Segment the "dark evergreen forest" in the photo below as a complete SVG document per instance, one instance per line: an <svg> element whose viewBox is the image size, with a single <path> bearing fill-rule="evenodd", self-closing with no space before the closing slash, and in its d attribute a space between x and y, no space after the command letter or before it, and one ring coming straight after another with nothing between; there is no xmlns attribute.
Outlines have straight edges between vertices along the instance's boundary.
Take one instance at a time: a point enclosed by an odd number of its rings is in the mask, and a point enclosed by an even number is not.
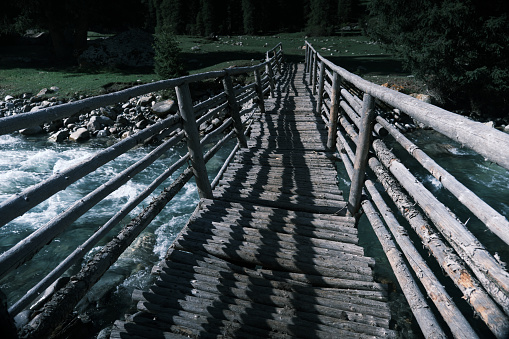
<svg viewBox="0 0 509 339"><path fill-rule="evenodd" d="M376 42L381 44L405 63L406 67L429 86L445 104L461 106L469 105L472 111L489 110L490 115L502 115L508 113L509 99L509 0L268 0L113 0L109 1L91 0L85 2L77 0L20 0L4 2L0 16L0 41L4 43L13 37L21 35L28 29L42 29L48 31L51 37L54 54L62 57L77 56L86 46L87 30L113 33L132 28L141 28L153 33L178 34L205 36L246 34L251 35L264 35L282 32L302 32L306 35L321 36L335 34L347 26L356 26Z"/></svg>
<svg viewBox="0 0 509 339"><path fill-rule="evenodd" d="M352 23L357 23L365 12L365 8L359 0L220 0L150 0L148 4L152 17L156 18L157 27L168 29L177 34L193 34L200 35L221 34L267 34L281 32L307 31L309 34L326 35L333 33L336 28Z"/></svg>

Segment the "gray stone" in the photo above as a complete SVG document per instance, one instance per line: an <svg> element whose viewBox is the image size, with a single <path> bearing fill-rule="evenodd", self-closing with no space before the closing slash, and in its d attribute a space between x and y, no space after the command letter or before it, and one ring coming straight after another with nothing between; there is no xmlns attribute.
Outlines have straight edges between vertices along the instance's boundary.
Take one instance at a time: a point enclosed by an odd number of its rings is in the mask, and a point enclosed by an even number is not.
<svg viewBox="0 0 509 339"><path fill-rule="evenodd" d="M4 101L9 101L13 99L14 99L14 97L10 95L7 95L4 99Z"/></svg>
<svg viewBox="0 0 509 339"><path fill-rule="evenodd" d="M165 118L168 114L174 114L178 111L178 107L177 103L173 100L167 100L156 103L152 106L152 110L157 116L161 118Z"/></svg>
<svg viewBox="0 0 509 339"><path fill-rule="evenodd" d="M102 130L98 132L96 136L96 137L101 138L109 136L109 131L105 130Z"/></svg>
<svg viewBox="0 0 509 339"><path fill-rule="evenodd" d="M49 137L49 140L57 142L62 142L68 139L70 134L68 130L61 130L53 134Z"/></svg>
<svg viewBox="0 0 509 339"><path fill-rule="evenodd" d="M114 124L113 120L107 117L103 116L92 116L87 124L87 129L92 132L98 131L103 129L106 126L110 126Z"/></svg>
<svg viewBox="0 0 509 339"><path fill-rule="evenodd" d="M129 124L129 120L123 116L122 115L118 115L116 119L116 123L123 125L127 125Z"/></svg>
<svg viewBox="0 0 509 339"><path fill-rule="evenodd" d="M43 129L39 126L34 126L30 127L20 130L19 133L25 135L33 135L38 134L43 132Z"/></svg>
<svg viewBox="0 0 509 339"><path fill-rule="evenodd" d="M109 108L105 108L101 107L100 110L101 115L103 115L113 120L116 120L117 116L117 114L113 109Z"/></svg>
<svg viewBox="0 0 509 339"><path fill-rule="evenodd" d="M507 133L509 133L509 125L505 126L503 131Z"/></svg>
<svg viewBox="0 0 509 339"><path fill-rule="evenodd" d="M494 128L495 126L493 121L490 121L483 124L491 128Z"/></svg>
<svg viewBox="0 0 509 339"><path fill-rule="evenodd" d="M136 128L140 129L144 129L148 125L148 121L146 120L140 120L142 121L138 121L135 125Z"/></svg>
<svg viewBox="0 0 509 339"><path fill-rule="evenodd" d="M87 129L82 127L78 129L69 136L69 139L73 141L85 141L89 139L90 138L90 134L88 130Z"/></svg>
<svg viewBox="0 0 509 339"><path fill-rule="evenodd" d="M410 96L411 96L426 103L432 103L432 97L430 95L424 94L415 93L411 93Z"/></svg>
<svg viewBox="0 0 509 339"><path fill-rule="evenodd" d="M36 96L36 97L40 97L46 95L48 93L48 89L46 88L42 88L44 89L41 89L37 95Z"/></svg>
<svg viewBox="0 0 509 339"><path fill-rule="evenodd" d="M64 119L63 121L64 125L66 125L78 122L79 121L79 117L77 116L71 116L69 117Z"/></svg>
<svg viewBox="0 0 509 339"><path fill-rule="evenodd" d="M127 138L132 135L134 134L134 133L130 131L125 131L127 132L122 133L121 138L123 139Z"/></svg>
<svg viewBox="0 0 509 339"><path fill-rule="evenodd" d="M51 106L51 102L46 100L44 101L42 101L41 105L40 103L40 108L46 108L50 106Z"/></svg>
<svg viewBox="0 0 509 339"><path fill-rule="evenodd" d="M152 95L145 95L147 96L143 96L138 100L137 105L138 106L149 106L152 102L154 100L154 96Z"/></svg>
<svg viewBox="0 0 509 339"><path fill-rule="evenodd" d="M62 126L63 128L63 124L61 120L57 120L50 123L46 123L44 126L44 130L47 132L53 132L59 130Z"/></svg>

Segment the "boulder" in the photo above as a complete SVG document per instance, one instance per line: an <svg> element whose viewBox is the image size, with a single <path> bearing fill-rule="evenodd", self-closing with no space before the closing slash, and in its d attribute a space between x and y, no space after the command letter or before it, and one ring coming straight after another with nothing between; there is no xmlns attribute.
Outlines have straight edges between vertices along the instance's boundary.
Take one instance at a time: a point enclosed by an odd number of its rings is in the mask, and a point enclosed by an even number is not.
<svg viewBox="0 0 509 339"><path fill-rule="evenodd" d="M146 120L140 120L142 121L138 121L135 125L135 127L139 129L143 129L147 127L148 123L148 121Z"/></svg>
<svg viewBox="0 0 509 339"><path fill-rule="evenodd" d="M49 137L49 140L56 142L62 142L68 139L70 134L68 130L61 130L53 134Z"/></svg>
<svg viewBox="0 0 509 339"><path fill-rule="evenodd" d="M483 124L491 128L494 128L495 126L493 121L488 121L490 122L486 122Z"/></svg>
<svg viewBox="0 0 509 339"><path fill-rule="evenodd" d="M129 124L129 120L124 116L122 115L118 115L116 119L116 123L122 125L127 125Z"/></svg>
<svg viewBox="0 0 509 339"><path fill-rule="evenodd" d="M63 124L66 126L69 124L71 124L75 123L79 121L79 117L75 115L68 117L63 120Z"/></svg>
<svg viewBox="0 0 509 339"><path fill-rule="evenodd" d="M110 136L109 135L109 131L107 130L102 130L97 133L96 137L101 138Z"/></svg>
<svg viewBox="0 0 509 339"><path fill-rule="evenodd" d="M7 95L4 99L4 101L9 101L13 99L14 99L14 97L10 95Z"/></svg>
<svg viewBox="0 0 509 339"><path fill-rule="evenodd" d="M152 110L154 114L161 118L165 118L168 114L174 114L178 111L178 107L177 103L173 100L167 100L156 103L152 106Z"/></svg>
<svg viewBox="0 0 509 339"><path fill-rule="evenodd" d="M152 95L145 95L147 96L143 96L138 100L137 105L138 106L149 106L154 99L154 96Z"/></svg>
<svg viewBox="0 0 509 339"><path fill-rule="evenodd" d="M85 128L79 128L69 136L69 139L73 141L85 141L89 139L90 138L90 134L89 131Z"/></svg>
<svg viewBox="0 0 509 339"><path fill-rule="evenodd" d="M430 95L414 93L412 93L409 95L417 99L427 103L432 103L432 97Z"/></svg>
<svg viewBox="0 0 509 339"><path fill-rule="evenodd" d="M43 90L42 88L36 96L37 97L41 97L47 94L49 90L47 88L43 88Z"/></svg>
<svg viewBox="0 0 509 339"><path fill-rule="evenodd" d="M98 131L103 129L106 126L111 126L115 123L110 118L103 116L92 116L88 123L87 124L87 129L92 132Z"/></svg>

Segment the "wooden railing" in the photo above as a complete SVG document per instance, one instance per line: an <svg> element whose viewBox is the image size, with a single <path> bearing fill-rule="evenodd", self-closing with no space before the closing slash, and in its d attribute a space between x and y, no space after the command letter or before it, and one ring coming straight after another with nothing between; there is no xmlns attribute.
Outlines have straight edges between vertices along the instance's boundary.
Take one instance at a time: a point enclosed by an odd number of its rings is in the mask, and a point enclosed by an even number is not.
<svg viewBox="0 0 509 339"><path fill-rule="evenodd" d="M318 108L329 129L328 147L336 146L351 178L348 212L356 216L362 208L380 241L417 321L426 337L445 337L449 333L458 338L473 338L478 336L466 317L474 318L470 309L461 312L436 275L442 273L430 270L430 260L417 250L424 245L475 312L497 338L509 338L509 275L505 268L494 256L468 229L448 207L427 190L405 166L405 160L397 158L384 142L385 138L392 138L414 158L485 225L492 233L509 245L509 223L505 217L491 207L447 172L379 114L394 109L475 151L492 162L509 170L509 135L409 96L369 82L326 60L306 41L306 68L313 93L317 95ZM449 330L442 329L421 291L422 286L447 325ZM416 246L410 239L409 233L417 234L422 244ZM392 200L398 210L391 210L385 200ZM374 182L376 178L383 185L383 193ZM363 199L365 192L369 193L370 199ZM398 212L404 217L405 223L399 218ZM365 179L368 166L371 170Z"/></svg>
<svg viewBox="0 0 509 339"><path fill-rule="evenodd" d="M264 95L274 92L275 74L279 73L283 56L282 46L279 44L266 53L266 61L255 66L232 68L151 83L109 94L51 107L34 112L10 116L0 119L0 135L14 132L21 129L68 117L81 112L88 112L97 108L126 101L130 98L157 91L175 88L178 101L179 112L99 152L78 164L68 168L16 194L0 203L0 227L9 227L8 223L95 170L149 139L163 140L160 145L141 159L105 183L78 200L68 209L0 255L0 278L4 277L27 261L103 199L133 178L138 173L149 166L165 152L185 138L189 152L167 169L138 196L126 204L90 237L20 299L8 308L8 312L12 317L23 310L75 263L80 260L115 226L170 176L189 161L191 165L156 198L93 257L69 283L56 293L51 301L51 306L39 315L39 327L55 326L70 313L87 292L164 207L194 175L200 197L211 198L212 188L217 182L219 177L210 184L205 165L226 142L236 136L239 141L233 152L246 145L245 133L255 104L249 108L241 109L242 105L252 100L264 112ZM224 91L202 102L194 104L189 84L211 79L222 80ZM198 126L217 117L223 111L229 113L221 125L200 139ZM232 77L254 73L254 82L244 86L238 85L234 87ZM221 135L225 135L207 153L203 153L202 146Z"/></svg>

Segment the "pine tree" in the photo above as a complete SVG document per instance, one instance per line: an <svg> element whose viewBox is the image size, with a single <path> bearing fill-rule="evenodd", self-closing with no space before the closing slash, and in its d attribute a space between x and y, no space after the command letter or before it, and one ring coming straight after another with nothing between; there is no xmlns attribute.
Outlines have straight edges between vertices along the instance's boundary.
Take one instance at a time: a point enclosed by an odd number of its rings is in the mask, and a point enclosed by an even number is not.
<svg viewBox="0 0 509 339"><path fill-rule="evenodd" d="M244 29L244 33L247 34L254 34L256 31L255 17L256 13L256 0L242 0L243 23Z"/></svg>
<svg viewBox="0 0 509 339"><path fill-rule="evenodd" d="M387 46L402 57L407 67L418 77L426 82L444 102L457 105L470 102L472 111L479 111L483 108L489 108L496 102L499 108L498 112L506 111L509 100L509 38L509 3L505 0L494 0L489 2L478 0L444 0L439 2L432 0L411 1L403 0L371 0L369 6L371 17L368 27L370 35Z"/></svg>
<svg viewBox="0 0 509 339"><path fill-rule="evenodd" d="M159 30L159 32L155 34L154 45L154 50L155 54L154 58L155 72L163 79L175 78L185 74L183 66L180 57L180 50L173 34L167 31L163 31Z"/></svg>
<svg viewBox="0 0 509 339"><path fill-rule="evenodd" d="M308 33L314 35L330 35L334 30L334 13L336 13L336 1L330 0L310 0L310 12L308 21L307 26Z"/></svg>

